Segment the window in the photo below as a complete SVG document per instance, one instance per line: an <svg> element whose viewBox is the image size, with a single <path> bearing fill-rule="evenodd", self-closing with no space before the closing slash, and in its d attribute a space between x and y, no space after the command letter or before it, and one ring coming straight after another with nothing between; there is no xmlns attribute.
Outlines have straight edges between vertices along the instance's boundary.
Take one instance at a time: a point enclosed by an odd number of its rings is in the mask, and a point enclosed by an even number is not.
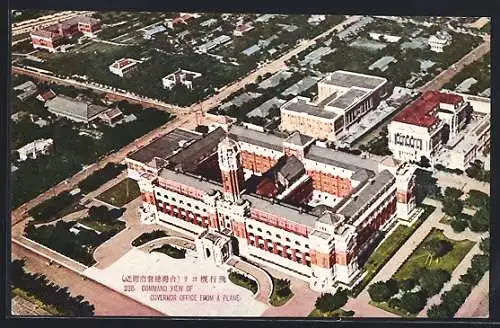
<svg viewBox="0 0 500 328"><path fill-rule="evenodd" d="M172 201L176 202L175 201L177 200L173 197L172 196Z"/></svg>
<svg viewBox="0 0 500 328"><path fill-rule="evenodd" d="M198 210L199 210L199 206L197 205L195 205L195 209Z"/></svg>
<svg viewBox="0 0 500 328"><path fill-rule="evenodd" d="M180 204L184 204L184 201L182 200L179 201Z"/></svg>
<svg viewBox="0 0 500 328"><path fill-rule="evenodd" d="M256 229L260 232L262 232L262 229L260 228Z"/></svg>
<svg viewBox="0 0 500 328"><path fill-rule="evenodd" d="M281 236L278 234L276 234L276 238L281 239Z"/></svg>
<svg viewBox="0 0 500 328"><path fill-rule="evenodd" d="M288 242L290 242L290 239L287 237L284 239Z"/></svg>
<svg viewBox="0 0 500 328"><path fill-rule="evenodd" d="M191 203L187 203L187 206L190 207L192 206Z"/></svg>
<svg viewBox="0 0 500 328"><path fill-rule="evenodd" d="M155 193L158 195L156 196L161 196L161 193L159 192Z"/></svg>
<svg viewBox="0 0 500 328"><path fill-rule="evenodd" d="M297 241L295 241L295 244L298 246L300 246L300 243Z"/></svg>
<svg viewBox="0 0 500 328"><path fill-rule="evenodd" d="M306 243L305 248L309 249L309 245L307 244Z"/></svg>
<svg viewBox="0 0 500 328"><path fill-rule="evenodd" d="M227 222L226 227L229 228L231 227L229 222L228 224Z"/></svg>
<svg viewBox="0 0 500 328"><path fill-rule="evenodd" d="M253 226L252 225L248 225L248 226L249 229L253 229Z"/></svg>
<svg viewBox="0 0 500 328"><path fill-rule="evenodd" d="M272 235L270 231L266 231L267 235L271 236Z"/></svg>

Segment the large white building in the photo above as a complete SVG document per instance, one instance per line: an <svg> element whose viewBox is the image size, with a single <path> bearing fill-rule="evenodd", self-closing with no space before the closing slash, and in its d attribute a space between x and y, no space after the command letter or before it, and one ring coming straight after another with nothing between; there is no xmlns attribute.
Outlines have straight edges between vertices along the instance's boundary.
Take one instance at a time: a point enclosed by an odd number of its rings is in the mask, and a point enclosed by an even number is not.
<svg viewBox="0 0 500 328"><path fill-rule="evenodd" d="M40 155L44 155L50 150L53 145L53 139L49 138L50 139L39 139L32 142L16 150L19 156L19 161L24 161L29 158L36 159Z"/></svg>
<svg viewBox="0 0 500 328"><path fill-rule="evenodd" d="M452 37L448 32L444 31L440 31L434 35L430 36L428 42L429 45L431 50L435 52L439 53L443 52L445 47L451 44L452 40Z"/></svg>
<svg viewBox="0 0 500 328"><path fill-rule="evenodd" d="M381 99L385 98L390 93L388 80L380 77L344 71L336 71L329 74L318 83L318 97L314 102L307 98L298 96L284 104L280 109L281 115L281 129L290 132L298 131L303 134L309 135L315 138L335 141L338 135L378 105Z"/></svg>
<svg viewBox="0 0 500 328"><path fill-rule="evenodd" d="M231 126L227 132L219 128L205 135L177 129L132 154L126 159L129 177L138 180L143 202L139 210L142 223L157 224L191 235L195 238L198 257L221 265L235 254L228 237L232 236L237 241L239 256L280 271L308 282L311 290L332 292L337 281L351 288L361 276L360 257L369 250L379 230L389 229L397 217L404 218L411 216L414 209L414 177L410 163L390 170L375 161L317 146L314 139L296 132L285 139L239 126Z"/></svg>
<svg viewBox="0 0 500 328"><path fill-rule="evenodd" d="M193 81L203 75L201 73L180 69L178 70L164 77L162 80L163 87L170 90L175 86L180 84L185 86L189 90L193 90Z"/></svg>
<svg viewBox="0 0 500 328"><path fill-rule="evenodd" d="M129 58L121 58L109 66L109 70L114 74L119 75L117 76L123 77L127 75L136 69L137 69L137 65L139 61Z"/></svg>
<svg viewBox="0 0 500 328"><path fill-rule="evenodd" d="M388 125L388 142L389 148L395 158L404 161L420 161L423 155L432 162L434 157L446 141L456 137L460 131L464 128L470 107L468 103L459 95L434 91L427 91L417 100L412 103L396 116L392 122Z"/></svg>

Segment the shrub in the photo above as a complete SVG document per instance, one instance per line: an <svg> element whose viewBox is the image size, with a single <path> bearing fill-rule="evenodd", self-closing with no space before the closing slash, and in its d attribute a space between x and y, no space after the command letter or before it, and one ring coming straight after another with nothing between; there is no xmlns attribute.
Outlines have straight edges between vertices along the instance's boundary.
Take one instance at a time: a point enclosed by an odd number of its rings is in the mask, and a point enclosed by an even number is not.
<svg viewBox="0 0 500 328"><path fill-rule="evenodd" d="M453 229L453 231L458 233L462 232L467 228L468 224L466 221L459 219L453 219L450 224Z"/></svg>
<svg viewBox="0 0 500 328"><path fill-rule="evenodd" d="M369 286L368 291L370 298L374 301L379 302L383 302L388 300L392 295L390 291L390 290L385 282L377 282Z"/></svg>

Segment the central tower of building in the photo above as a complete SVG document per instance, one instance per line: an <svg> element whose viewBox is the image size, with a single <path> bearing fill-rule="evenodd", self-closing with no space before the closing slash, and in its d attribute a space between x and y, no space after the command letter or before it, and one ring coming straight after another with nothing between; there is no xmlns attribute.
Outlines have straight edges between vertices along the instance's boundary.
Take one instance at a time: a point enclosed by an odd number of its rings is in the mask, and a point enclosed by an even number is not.
<svg viewBox="0 0 500 328"><path fill-rule="evenodd" d="M244 174L243 169L240 163L240 148L236 141L235 141L227 137L218 144L218 161L221 172L224 191L224 196L226 199L234 202L240 200L240 193L243 188L244 178Z"/></svg>

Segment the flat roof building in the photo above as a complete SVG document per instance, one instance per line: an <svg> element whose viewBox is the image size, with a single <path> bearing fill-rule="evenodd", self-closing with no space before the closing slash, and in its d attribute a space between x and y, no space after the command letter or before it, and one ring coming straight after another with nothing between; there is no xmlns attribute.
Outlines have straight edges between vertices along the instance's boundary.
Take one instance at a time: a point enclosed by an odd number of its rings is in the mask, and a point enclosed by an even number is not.
<svg viewBox="0 0 500 328"><path fill-rule="evenodd" d="M107 110L108 108L98 105L91 104L68 97L67 96L59 95L49 100L44 104L48 111L58 116L63 117L71 120L77 122L89 123L95 119L103 112Z"/></svg>

